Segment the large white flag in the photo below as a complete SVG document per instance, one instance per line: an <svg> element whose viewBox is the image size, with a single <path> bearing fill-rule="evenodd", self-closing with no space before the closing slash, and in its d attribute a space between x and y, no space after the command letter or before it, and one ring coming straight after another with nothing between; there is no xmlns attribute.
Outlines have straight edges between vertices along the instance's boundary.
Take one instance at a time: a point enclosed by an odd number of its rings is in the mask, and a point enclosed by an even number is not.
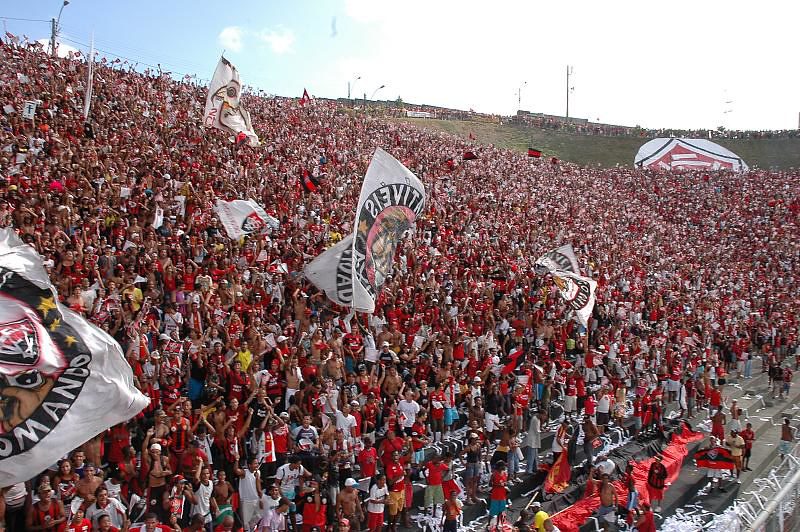
<svg viewBox="0 0 800 532"><path fill-rule="evenodd" d="M588 319L591 315L595 304L595 291L598 284L593 280L568 271L557 270L551 272L553 279L558 287L562 296L569 306L576 314L580 323L585 327L588 325Z"/></svg>
<svg viewBox="0 0 800 532"><path fill-rule="evenodd" d="M87 68L88 72L87 76L87 85L85 93L83 115L84 121L88 120L91 102L93 87L93 82L94 50L94 40L92 36L90 51L87 61Z"/></svg>
<svg viewBox="0 0 800 532"><path fill-rule="evenodd" d="M396 246L405 232L411 229L416 219L424 210L426 198L422 182L410 171L385 151L378 147L366 172L357 207L353 235L353 309L364 312L374 312L376 294L391 272Z"/></svg>
<svg viewBox="0 0 800 532"><path fill-rule="evenodd" d="M304 268L304 276L317 287L324 292L329 299L338 305L348 307L352 306L353 288L352 251L353 235L351 234L319 255Z"/></svg>
<svg viewBox="0 0 800 532"><path fill-rule="evenodd" d="M253 233L265 234L270 229L278 229L279 221L265 212L259 204L252 200L238 200L228 201L217 199L213 210L218 216L230 238L236 240Z"/></svg>
<svg viewBox="0 0 800 532"><path fill-rule="evenodd" d="M33 248L23 243L11 229L0 229L0 488L28 480L73 449L112 426L128 420L140 412L150 401L133 386L133 375L118 343L110 336L58 302L58 296L43 267L41 258Z"/></svg>
<svg viewBox="0 0 800 532"><path fill-rule="evenodd" d="M571 244L567 244L547 252L537 259L535 266L536 272L541 275L557 270L566 271L576 274L580 274L577 258Z"/></svg>
<svg viewBox="0 0 800 532"><path fill-rule="evenodd" d="M203 121L204 127L213 127L237 135L242 133L247 137L249 145L254 147L259 145L259 140L253 129L249 114L240 101L241 91L241 86L237 69L225 58L221 57L209 86Z"/></svg>

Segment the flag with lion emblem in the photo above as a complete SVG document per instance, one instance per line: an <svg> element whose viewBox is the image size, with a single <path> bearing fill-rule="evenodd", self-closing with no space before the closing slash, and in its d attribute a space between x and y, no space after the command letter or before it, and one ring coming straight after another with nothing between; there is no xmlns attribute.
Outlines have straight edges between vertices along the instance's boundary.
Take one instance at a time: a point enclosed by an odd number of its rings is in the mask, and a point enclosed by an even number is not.
<svg viewBox="0 0 800 532"><path fill-rule="evenodd" d="M229 238L236 240L251 234L263 234L268 233L270 229L275 230L279 228L279 221L265 212L259 204L252 200L240 200L226 201L217 199L214 207L214 211L222 223Z"/></svg>
<svg viewBox="0 0 800 532"><path fill-rule="evenodd" d="M216 68L212 79L210 83L203 118L203 127L220 129L232 134L237 137L243 133L251 147L259 147L259 139L252 126L249 113L240 100L242 89L237 68L222 56Z"/></svg>
<svg viewBox="0 0 800 532"><path fill-rule="evenodd" d="M552 277L562 296L568 305L575 313L579 321L584 327L588 326L588 319L592 314L595 303L595 292L598 284L594 280L568 271L557 270L551 272Z"/></svg>
<svg viewBox="0 0 800 532"><path fill-rule="evenodd" d="M0 488L29 480L33 474L50 466L65 454L112 426L130 419L147 406L149 400L134 387L132 372L118 343L109 335L59 303L58 296L45 271L40 257L33 248L23 243L11 229L0 229Z"/></svg>

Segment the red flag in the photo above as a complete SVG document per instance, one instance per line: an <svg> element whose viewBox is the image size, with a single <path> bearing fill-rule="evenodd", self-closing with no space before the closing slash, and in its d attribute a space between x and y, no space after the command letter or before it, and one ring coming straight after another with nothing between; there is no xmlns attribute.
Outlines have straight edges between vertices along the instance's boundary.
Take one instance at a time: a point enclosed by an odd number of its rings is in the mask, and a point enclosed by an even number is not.
<svg viewBox="0 0 800 532"><path fill-rule="evenodd" d="M722 470L727 469L731 470L735 468L735 465L730 451L721 447L715 447L713 448L699 451L695 453L694 457L698 467L703 467L711 469Z"/></svg>
<svg viewBox="0 0 800 532"><path fill-rule="evenodd" d="M306 192L311 193L316 191L320 183L319 179L311 175L305 168L302 173L302 177L301 184Z"/></svg>
<svg viewBox="0 0 800 532"><path fill-rule="evenodd" d="M541 150L536 149L532 148L528 148L528 157L540 158L542 154Z"/></svg>
<svg viewBox="0 0 800 532"><path fill-rule="evenodd" d="M554 157L551 157L551 164L556 165L560 162L559 161L558 158Z"/></svg>
<svg viewBox="0 0 800 532"><path fill-rule="evenodd" d="M477 155L471 151L465 151L463 155L463 159L466 160L472 160L479 159Z"/></svg>
<svg viewBox="0 0 800 532"><path fill-rule="evenodd" d="M473 133L471 131L469 134L469 139L471 140L475 140L475 137Z"/></svg>
<svg viewBox="0 0 800 532"><path fill-rule="evenodd" d="M449 170L453 170L455 167L455 163L452 157L450 158L448 158L445 162L446 165Z"/></svg>
<svg viewBox="0 0 800 532"><path fill-rule="evenodd" d="M508 361L502 369L501 374L505 375L513 373L525 359L523 355L523 349L518 348L508 355Z"/></svg>
<svg viewBox="0 0 800 532"><path fill-rule="evenodd" d="M551 468L544 482L544 489L546 493L560 493L564 491L569 484L571 479L571 469L568 460L567 452L563 451Z"/></svg>
<svg viewBox="0 0 800 532"><path fill-rule="evenodd" d="M308 94L307 90L304 88L303 94L299 102L301 106L304 106L311 101L311 99Z"/></svg>

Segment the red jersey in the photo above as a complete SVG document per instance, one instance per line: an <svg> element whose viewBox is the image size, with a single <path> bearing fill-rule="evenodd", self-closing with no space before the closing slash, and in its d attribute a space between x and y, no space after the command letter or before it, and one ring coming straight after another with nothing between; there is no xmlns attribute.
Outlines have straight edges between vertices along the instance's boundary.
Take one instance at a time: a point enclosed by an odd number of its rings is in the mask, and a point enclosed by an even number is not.
<svg viewBox="0 0 800 532"><path fill-rule="evenodd" d="M404 476L405 474L403 466L399 463L392 462L385 469L387 479L390 485L390 491L395 492L401 492L405 490Z"/></svg>
<svg viewBox="0 0 800 532"><path fill-rule="evenodd" d="M439 462L438 464L431 461L425 465L426 474L428 485L432 486L441 485L442 483L442 475L444 472L449 470L449 468L446 464Z"/></svg>
<svg viewBox="0 0 800 532"><path fill-rule="evenodd" d="M438 390L430 393L429 399L431 403L431 419L444 419L444 405L445 399L444 392Z"/></svg>
<svg viewBox="0 0 800 532"><path fill-rule="evenodd" d="M491 500L505 500L507 496L506 485L508 477L507 473L504 471L493 471L491 479L491 492L490 496Z"/></svg>
<svg viewBox="0 0 800 532"><path fill-rule="evenodd" d="M365 477L371 477L375 476L377 467L377 451L373 446L367 449L363 449L358 455L357 460L359 464L361 472L361 476Z"/></svg>

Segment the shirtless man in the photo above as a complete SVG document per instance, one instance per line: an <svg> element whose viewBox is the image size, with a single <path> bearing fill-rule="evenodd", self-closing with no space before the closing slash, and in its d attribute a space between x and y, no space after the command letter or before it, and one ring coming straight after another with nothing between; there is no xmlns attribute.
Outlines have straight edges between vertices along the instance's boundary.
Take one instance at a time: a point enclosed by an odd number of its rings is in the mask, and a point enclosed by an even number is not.
<svg viewBox="0 0 800 532"><path fill-rule="evenodd" d="M155 413L155 424L153 430L153 443L158 443L164 446L171 435L171 430L169 422L169 418L164 410L159 409Z"/></svg>
<svg viewBox="0 0 800 532"><path fill-rule="evenodd" d="M609 514L613 514L617 507L617 496L616 491L609 480L609 474L603 474L601 478L601 485L599 489L600 501L600 507L598 510L598 517L603 517Z"/></svg>
<svg viewBox="0 0 800 532"><path fill-rule="evenodd" d="M148 468L148 484L149 488L148 503L148 510L160 513L160 503L167 488L166 483L167 478L172 474L169 464L169 459L162 454L163 448L159 443L151 443L155 432L155 428L149 428L142 445L142 458L143 464Z"/></svg>
<svg viewBox="0 0 800 532"><path fill-rule="evenodd" d="M352 478L348 478L345 482L345 487L339 493L337 497L336 508L337 515L340 521L344 518L348 519L350 523L351 529L361 531L361 525L365 520L364 512L361 506L358 494L356 489L357 481Z"/></svg>
<svg viewBox="0 0 800 532"><path fill-rule="evenodd" d="M219 470L217 473L217 481L214 486L213 497L215 500L218 508L229 507L231 506L231 500L234 493L234 489L231 483L226 480L226 474L224 470Z"/></svg>
<svg viewBox="0 0 800 532"><path fill-rule="evenodd" d="M81 506L85 509L95 502L95 491L103 482L102 476L95 476L95 469L93 465L87 463L84 468L84 476L76 482L76 495L72 503L72 508L76 509ZM80 501L76 503L76 499L80 499Z"/></svg>
<svg viewBox="0 0 800 532"><path fill-rule="evenodd" d="M89 463L98 464L102 463L101 442L106 433L101 433L99 434L82 445L82 448Z"/></svg>
<svg viewBox="0 0 800 532"><path fill-rule="evenodd" d="M397 372L396 367L391 366L386 369L386 376L383 383L382 389L383 393L391 399L395 399L398 396L403 383L401 378Z"/></svg>
<svg viewBox="0 0 800 532"><path fill-rule="evenodd" d="M297 365L297 361L294 357L290 357L285 366L284 375L286 382L286 395L285 404L287 409L289 406L289 398L296 394L297 390L299 390L302 379L301 373Z"/></svg>

